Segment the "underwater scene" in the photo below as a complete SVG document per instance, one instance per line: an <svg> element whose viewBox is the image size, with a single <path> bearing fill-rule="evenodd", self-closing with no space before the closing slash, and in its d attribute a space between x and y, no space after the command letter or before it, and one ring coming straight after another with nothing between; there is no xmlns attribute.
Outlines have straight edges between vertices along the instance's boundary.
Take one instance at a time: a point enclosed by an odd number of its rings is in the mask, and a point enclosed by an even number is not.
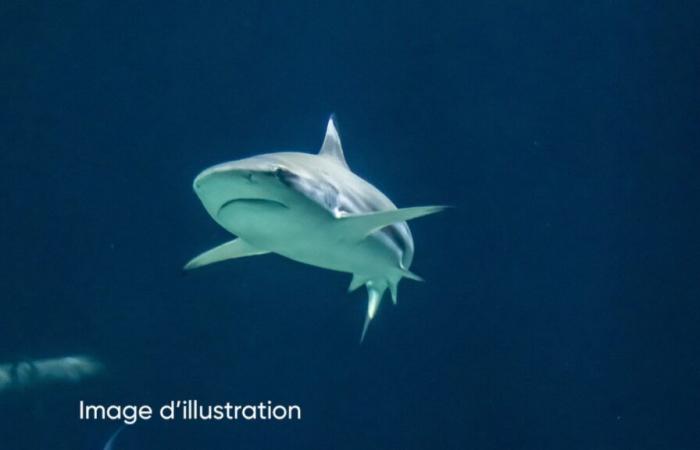
<svg viewBox="0 0 700 450"><path fill-rule="evenodd" d="M204 1L4 1L0 3L0 450L443 449L468 450L690 450L700 448L700 186L697 173L700 168L700 6L689 2L423 1L328 2Z"/></svg>

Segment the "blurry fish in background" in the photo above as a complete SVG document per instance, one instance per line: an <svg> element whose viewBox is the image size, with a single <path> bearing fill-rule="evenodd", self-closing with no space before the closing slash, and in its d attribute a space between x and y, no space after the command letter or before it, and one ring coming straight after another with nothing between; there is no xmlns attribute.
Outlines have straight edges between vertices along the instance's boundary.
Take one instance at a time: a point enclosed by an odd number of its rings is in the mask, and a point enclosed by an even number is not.
<svg viewBox="0 0 700 450"><path fill-rule="evenodd" d="M61 384L75 384L98 375L103 372L104 366L94 358L86 356L69 356L56 358L33 360L24 360L14 363L0 364L0 393L11 391L22 391L48 385Z"/></svg>

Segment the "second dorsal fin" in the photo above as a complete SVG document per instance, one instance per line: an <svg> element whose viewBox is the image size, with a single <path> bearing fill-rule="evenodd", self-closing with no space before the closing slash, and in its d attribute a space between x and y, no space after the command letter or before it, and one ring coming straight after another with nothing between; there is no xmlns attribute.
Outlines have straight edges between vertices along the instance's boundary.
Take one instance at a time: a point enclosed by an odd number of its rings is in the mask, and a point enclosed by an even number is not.
<svg viewBox="0 0 700 450"><path fill-rule="evenodd" d="M345 159L340 138L336 127L334 115L331 115L328 122L325 136L319 155L328 157L334 159L346 168L349 168Z"/></svg>

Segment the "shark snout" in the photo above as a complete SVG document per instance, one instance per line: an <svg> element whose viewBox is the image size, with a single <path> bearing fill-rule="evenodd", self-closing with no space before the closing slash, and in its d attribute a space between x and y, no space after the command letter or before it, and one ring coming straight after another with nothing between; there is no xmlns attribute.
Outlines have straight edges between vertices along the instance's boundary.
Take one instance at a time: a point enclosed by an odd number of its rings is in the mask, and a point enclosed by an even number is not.
<svg viewBox="0 0 700 450"><path fill-rule="evenodd" d="M201 187L202 183L202 181L200 178L201 174L200 176L197 176L193 182L193 190L196 192L198 192Z"/></svg>
<svg viewBox="0 0 700 450"><path fill-rule="evenodd" d="M198 193L202 188L203 187L205 182L210 175L211 174L207 172L209 171L204 171L195 177L195 178L193 182L193 187L194 191Z"/></svg>
<svg viewBox="0 0 700 450"><path fill-rule="evenodd" d="M254 185L259 182L263 182L278 178L283 168L276 164L266 161L257 161L251 158L247 159L220 164L209 168L201 172L193 181L193 188L199 195L203 190L212 188L219 189L225 184L229 189L234 185L237 187Z"/></svg>
<svg viewBox="0 0 700 450"><path fill-rule="evenodd" d="M231 205L233 201L243 199L248 201L255 200L262 200L277 201L278 192L280 183L273 168L266 164L253 165L248 161L237 161L211 167L203 171L195 177L192 185L193 189L208 212L214 217L218 217L220 210L226 205Z"/></svg>
<svg viewBox="0 0 700 450"><path fill-rule="evenodd" d="M209 187L221 187L226 185L230 188L234 183L239 184L253 181L253 173L249 171L240 169L232 170L233 169L226 170L218 169L215 167L202 172L193 180L193 188L198 194Z"/></svg>
<svg viewBox="0 0 700 450"><path fill-rule="evenodd" d="M196 177L193 182L193 190L199 195L204 191L213 187L219 186L220 187L224 184L233 180L236 178L236 171L225 171L214 167L205 170L198 175Z"/></svg>

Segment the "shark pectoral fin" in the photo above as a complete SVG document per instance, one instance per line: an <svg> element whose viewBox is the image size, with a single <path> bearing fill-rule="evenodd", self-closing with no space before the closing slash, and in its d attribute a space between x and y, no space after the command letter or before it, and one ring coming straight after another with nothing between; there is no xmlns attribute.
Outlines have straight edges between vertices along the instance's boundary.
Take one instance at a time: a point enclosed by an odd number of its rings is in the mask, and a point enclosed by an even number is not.
<svg viewBox="0 0 700 450"><path fill-rule="evenodd" d="M190 270L210 264L230 259L265 254L270 252L261 250L254 247L242 239L238 238L235 240L225 243L207 251L197 256L191 260L184 266L183 270Z"/></svg>
<svg viewBox="0 0 700 450"><path fill-rule="evenodd" d="M367 312L361 336L360 343L362 343L366 334L369 324L376 314L378 308L381 302L386 285L381 286L377 286L371 281L367 283L368 295L368 303Z"/></svg>
<svg viewBox="0 0 700 450"><path fill-rule="evenodd" d="M342 216L337 219L338 226L342 227L344 234L358 239L362 239L373 232L392 224L409 220L439 212L447 208L446 206L423 206L421 207L412 207L386 211L382 211L363 214L354 214Z"/></svg>

